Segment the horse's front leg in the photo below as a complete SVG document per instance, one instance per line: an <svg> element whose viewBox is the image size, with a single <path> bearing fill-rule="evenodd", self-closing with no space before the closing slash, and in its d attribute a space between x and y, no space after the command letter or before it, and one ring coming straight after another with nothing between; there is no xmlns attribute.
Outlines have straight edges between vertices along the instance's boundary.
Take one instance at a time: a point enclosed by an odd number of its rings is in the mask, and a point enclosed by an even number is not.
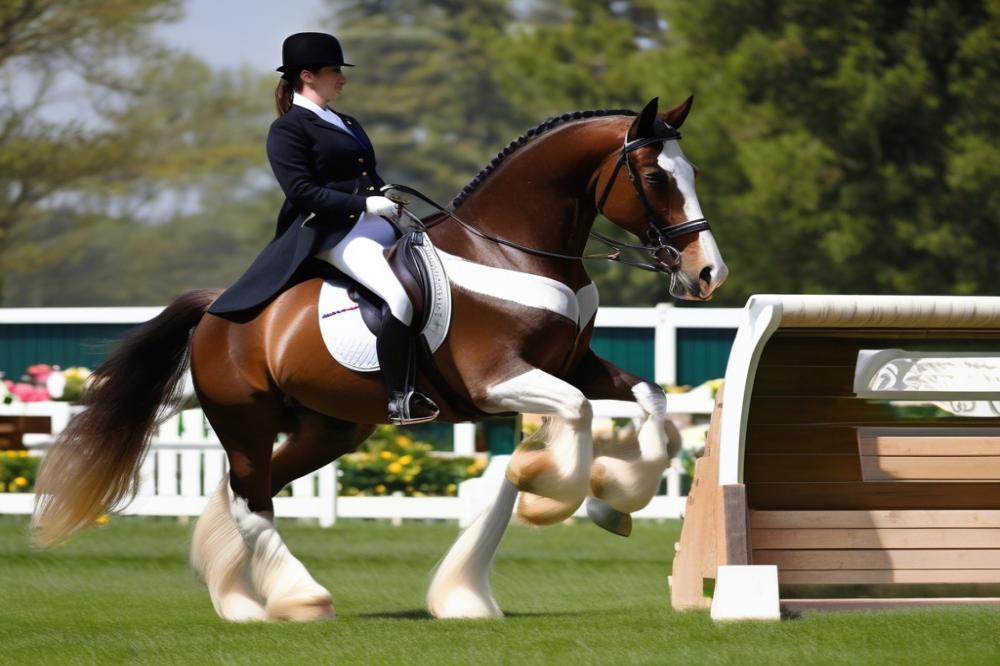
<svg viewBox="0 0 1000 666"><path fill-rule="evenodd" d="M663 473L680 447L680 435L666 414L666 395L659 386L629 373L589 351L570 380L590 399L611 399L637 402L646 414L634 440L623 442L596 442L590 480L590 498L587 505L588 513L597 524L618 534L628 535L631 524L628 514L645 507L657 492Z"/></svg>
<svg viewBox="0 0 1000 666"><path fill-rule="evenodd" d="M485 410L541 414L548 417L542 428L533 436L521 444L515 452L507 469L507 477L522 493L518 506L518 515L527 522L537 525L546 525L565 520L577 510L587 494L592 458L592 411L590 403L581 391L565 381L538 369L531 369L488 388L482 404Z"/></svg>

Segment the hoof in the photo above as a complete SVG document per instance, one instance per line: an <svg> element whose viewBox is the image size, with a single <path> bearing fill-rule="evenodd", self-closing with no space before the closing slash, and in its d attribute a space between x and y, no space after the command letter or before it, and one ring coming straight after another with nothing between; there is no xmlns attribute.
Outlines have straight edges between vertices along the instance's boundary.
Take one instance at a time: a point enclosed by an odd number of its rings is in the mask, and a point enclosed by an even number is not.
<svg viewBox="0 0 1000 666"><path fill-rule="evenodd" d="M223 596L219 601L217 612L224 619L231 622L247 622L264 621L268 619L267 613L258 602L247 594L240 592L234 592Z"/></svg>
<svg viewBox="0 0 1000 666"><path fill-rule="evenodd" d="M459 588L452 591L444 601L428 605L428 610L432 616L438 619L498 619L504 616L496 602L492 597L484 597L467 588Z"/></svg>
<svg viewBox="0 0 1000 666"><path fill-rule="evenodd" d="M329 599L315 599L301 600L289 599L273 604L269 604L267 608L267 619L273 621L289 621L304 622L335 617L335 611Z"/></svg>
<svg viewBox="0 0 1000 666"><path fill-rule="evenodd" d="M630 514L619 511L602 500L591 496L587 498L586 506L587 514L596 525L612 533L625 537L630 536L632 529L632 519Z"/></svg>

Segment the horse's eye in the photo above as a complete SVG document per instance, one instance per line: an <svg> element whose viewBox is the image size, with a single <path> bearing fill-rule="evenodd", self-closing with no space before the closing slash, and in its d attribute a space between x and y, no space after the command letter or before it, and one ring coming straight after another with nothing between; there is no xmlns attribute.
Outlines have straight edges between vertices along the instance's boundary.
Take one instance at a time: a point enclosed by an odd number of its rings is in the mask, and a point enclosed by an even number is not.
<svg viewBox="0 0 1000 666"><path fill-rule="evenodd" d="M661 184L666 182L666 175L662 172L658 171L644 174L644 179L648 182L652 184Z"/></svg>

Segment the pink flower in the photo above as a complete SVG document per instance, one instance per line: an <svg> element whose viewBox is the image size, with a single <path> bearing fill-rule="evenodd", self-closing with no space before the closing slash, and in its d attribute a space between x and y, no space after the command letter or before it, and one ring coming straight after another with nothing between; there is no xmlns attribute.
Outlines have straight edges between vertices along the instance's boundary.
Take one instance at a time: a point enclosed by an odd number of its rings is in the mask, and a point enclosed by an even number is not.
<svg viewBox="0 0 1000 666"><path fill-rule="evenodd" d="M49 364L39 363L28 367L26 371L28 375L30 375L36 384L44 383L52 372L52 368Z"/></svg>

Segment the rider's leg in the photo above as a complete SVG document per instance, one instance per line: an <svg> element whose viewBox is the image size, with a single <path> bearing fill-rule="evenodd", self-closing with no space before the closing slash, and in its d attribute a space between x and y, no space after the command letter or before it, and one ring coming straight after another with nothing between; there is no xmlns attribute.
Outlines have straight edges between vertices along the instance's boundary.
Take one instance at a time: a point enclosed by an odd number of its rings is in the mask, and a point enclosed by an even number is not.
<svg viewBox="0 0 1000 666"><path fill-rule="evenodd" d="M390 421L397 424L416 423L432 420L438 413L438 408L431 399L413 389L415 374L415 344L410 328L413 317L412 304L385 259L382 250L396 239L393 227L382 218L363 214L355 226L342 241L332 248L315 255L370 289L384 300L387 306L383 313L383 320L376 347L389 398L388 413Z"/></svg>

